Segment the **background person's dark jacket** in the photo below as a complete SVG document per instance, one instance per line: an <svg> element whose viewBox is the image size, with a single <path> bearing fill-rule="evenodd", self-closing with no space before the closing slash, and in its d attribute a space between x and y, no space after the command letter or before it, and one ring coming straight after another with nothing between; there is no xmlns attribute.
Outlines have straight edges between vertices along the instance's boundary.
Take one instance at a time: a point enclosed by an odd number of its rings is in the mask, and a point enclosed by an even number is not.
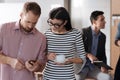
<svg viewBox="0 0 120 80"><path fill-rule="evenodd" d="M101 35L99 36L98 43L97 52L96 57L101 61L102 61L107 64L106 55L105 48L106 38L105 34L101 32ZM83 39L85 50L87 53L91 53L92 41L92 32L91 25L90 27L84 28L82 29L83 35Z"/></svg>

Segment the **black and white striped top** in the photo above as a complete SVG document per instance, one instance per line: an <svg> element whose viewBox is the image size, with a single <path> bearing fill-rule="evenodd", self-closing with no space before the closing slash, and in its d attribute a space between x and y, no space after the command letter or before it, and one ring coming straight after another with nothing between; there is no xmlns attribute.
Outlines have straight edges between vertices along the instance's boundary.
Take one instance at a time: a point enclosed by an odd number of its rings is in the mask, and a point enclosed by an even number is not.
<svg viewBox="0 0 120 80"><path fill-rule="evenodd" d="M51 31L50 29L45 33L47 38L48 48L48 53L51 52L53 52L57 54L57 55L61 54L65 55L66 58L71 58L75 56L75 52L76 53L78 54L80 58L85 57L84 45L83 44L82 36L80 31L74 28L72 28L74 29L64 34L56 34L52 32ZM51 61L48 61L44 71L44 80L75 80L73 66L73 64L69 64L63 65L62 66L53 64L55 62Z"/></svg>

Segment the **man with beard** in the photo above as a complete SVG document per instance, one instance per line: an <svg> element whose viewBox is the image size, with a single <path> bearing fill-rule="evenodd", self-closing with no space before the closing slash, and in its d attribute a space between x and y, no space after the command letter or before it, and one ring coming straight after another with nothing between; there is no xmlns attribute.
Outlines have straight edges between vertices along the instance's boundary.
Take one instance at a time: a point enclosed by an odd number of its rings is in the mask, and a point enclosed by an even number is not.
<svg viewBox="0 0 120 80"><path fill-rule="evenodd" d="M35 78L33 74L33 72L37 71L41 69L45 63L45 54L46 44L46 40L45 36L36 29L35 26L39 18L41 13L41 9L39 5L35 2L26 2L24 5L23 9L20 15L20 20L16 22L12 22L3 24L0 26L0 55L1 73L1 78L0 80L35 80Z"/></svg>

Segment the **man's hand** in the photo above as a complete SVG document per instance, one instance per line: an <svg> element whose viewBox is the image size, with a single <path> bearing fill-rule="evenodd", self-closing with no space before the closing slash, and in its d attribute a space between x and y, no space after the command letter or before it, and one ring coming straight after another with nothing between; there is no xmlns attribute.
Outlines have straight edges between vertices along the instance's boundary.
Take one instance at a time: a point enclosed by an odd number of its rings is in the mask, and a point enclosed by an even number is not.
<svg viewBox="0 0 120 80"><path fill-rule="evenodd" d="M92 64L93 62L94 61L98 60L97 57L89 53L87 53L87 59L88 57L91 62Z"/></svg>
<svg viewBox="0 0 120 80"><path fill-rule="evenodd" d="M24 64L19 60L15 58L14 58L4 55L1 51L0 56L0 63L2 64L6 64L10 65L13 69L20 70L25 68Z"/></svg>
<svg viewBox="0 0 120 80"><path fill-rule="evenodd" d="M105 67L101 67L101 72L106 73L108 73L108 71Z"/></svg>
<svg viewBox="0 0 120 80"><path fill-rule="evenodd" d="M21 70L25 68L24 64L19 60L17 59L8 57L7 63L14 69L19 70Z"/></svg>
<svg viewBox="0 0 120 80"><path fill-rule="evenodd" d="M38 61L30 60L28 61L26 61L25 64L26 67L29 71L34 72L38 71L42 72L44 68L45 65L44 64L40 64Z"/></svg>

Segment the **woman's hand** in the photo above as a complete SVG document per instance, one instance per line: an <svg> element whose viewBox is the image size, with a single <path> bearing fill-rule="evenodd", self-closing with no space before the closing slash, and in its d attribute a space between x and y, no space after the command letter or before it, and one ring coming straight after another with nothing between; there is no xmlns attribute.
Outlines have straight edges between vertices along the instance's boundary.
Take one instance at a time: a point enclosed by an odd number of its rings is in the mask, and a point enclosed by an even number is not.
<svg viewBox="0 0 120 80"><path fill-rule="evenodd" d="M48 53L47 58L49 60L55 60L56 56L56 54L54 53Z"/></svg>
<svg viewBox="0 0 120 80"><path fill-rule="evenodd" d="M66 61L62 63L58 62L54 62L54 64L58 65L62 65L60 66L64 65L72 63L73 62L71 62L67 60L64 60Z"/></svg>
<svg viewBox="0 0 120 80"><path fill-rule="evenodd" d="M80 58L74 57L76 58L68 58L67 61L71 63L75 63L78 64L83 62L84 61Z"/></svg>
<svg viewBox="0 0 120 80"><path fill-rule="evenodd" d="M67 59L66 59L64 63L61 63L55 62L56 65L64 65L68 64L73 63L79 64L83 62L84 61L80 58L69 58Z"/></svg>

